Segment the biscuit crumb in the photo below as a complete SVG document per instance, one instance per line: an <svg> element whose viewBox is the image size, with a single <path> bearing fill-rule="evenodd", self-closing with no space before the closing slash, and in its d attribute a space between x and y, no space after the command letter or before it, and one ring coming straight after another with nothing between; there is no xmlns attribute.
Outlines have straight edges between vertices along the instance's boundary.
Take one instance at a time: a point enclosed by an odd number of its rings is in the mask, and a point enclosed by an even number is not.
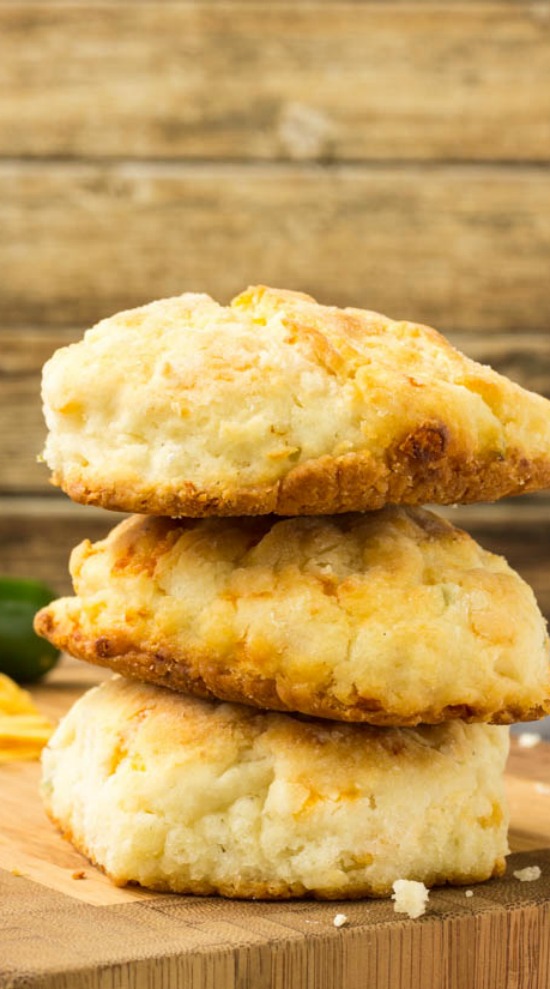
<svg viewBox="0 0 550 989"><path fill-rule="evenodd" d="M84 870L76 870L71 874L71 878L74 880L82 880L86 878L86 874Z"/></svg>
<svg viewBox="0 0 550 989"><path fill-rule="evenodd" d="M392 898L394 901L394 911L398 913L405 913L412 919L416 919L425 913L429 895L429 891L422 882L401 879L394 882L392 887L394 891Z"/></svg>
<svg viewBox="0 0 550 989"><path fill-rule="evenodd" d="M18 868L14 868L12 869L11 870L11 875L15 876L16 877L24 877L24 873L22 873Z"/></svg>
<svg viewBox="0 0 550 989"><path fill-rule="evenodd" d="M522 882L529 882L538 880L541 876L541 871L540 867L535 865L526 867L523 869L514 871L513 876Z"/></svg>
<svg viewBox="0 0 550 989"><path fill-rule="evenodd" d="M535 791L539 794L544 795L550 795L550 785L540 782L535 782L534 787Z"/></svg>
<svg viewBox="0 0 550 989"><path fill-rule="evenodd" d="M542 737L540 734L532 732L525 732L517 735L517 740L519 747L526 749L534 748L542 742Z"/></svg>
<svg viewBox="0 0 550 989"><path fill-rule="evenodd" d="M349 922L346 914L339 913L335 915L333 921L333 925L337 928L343 927Z"/></svg>
<svg viewBox="0 0 550 989"><path fill-rule="evenodd" d="M468 890L465 891L465 896L468 898L470 898L474 896L473 890L468 889Z"/></svg>

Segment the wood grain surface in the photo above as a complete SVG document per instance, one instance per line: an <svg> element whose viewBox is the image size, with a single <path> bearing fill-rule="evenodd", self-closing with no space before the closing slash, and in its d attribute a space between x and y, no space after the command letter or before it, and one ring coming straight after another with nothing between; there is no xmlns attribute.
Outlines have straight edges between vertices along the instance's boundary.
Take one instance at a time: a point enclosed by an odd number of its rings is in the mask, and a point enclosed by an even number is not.
<svg viewBox="0 0 550 989"><path fill-rule="evenodd" d="M0 102L0 154L99 157L358 159L548 160L550 156L550 88L543 84L550 72L550 40L547 2L371 2L355 3L297 2L93 3L0 3L0 88L11 97Z"/></svg>
<svg viewBox="0 0 550 989"><path fill-rule="evenodd" d="M506 878L476 886L470 899L461 888L433 890L426 915L416 922L395 914L390 901L364 901L353 903L294 903L234 902L213 898L178 897L115 887L58 835L44 816L36 793L39 765L20 763L0 767L0 921L2 925L0 987L6 989L154 989L178 984L190 989L335 989L428 989L547 989L550 966L550 747L543 743L529 751L514 745L506 777L512 815L511 843L516 853L510 857ZM68 659L34 695L42 710L54 718L62 715L76 696L103 677L103 672ZM520 883L512 873L528 863L540 865L544 875L535 883ZM337 912L345 912L349 923L337 930L333 922Z"/></svg>
<svg viewBox="0 0 550 989"><path fill-rule="evenodd" d="M412 318L448 331L544 332L550 320L550 297L547 287L550 246L550 173L539 167L424 166L418 167L268 163L264 165L137 163L116 164L6 162L0 163L0 268L3 274L0 320L6 326L84 325L118 310L187 290L208 291L223 302L251 282L301 289L330 304L366 306L397 318Z"/></svg>

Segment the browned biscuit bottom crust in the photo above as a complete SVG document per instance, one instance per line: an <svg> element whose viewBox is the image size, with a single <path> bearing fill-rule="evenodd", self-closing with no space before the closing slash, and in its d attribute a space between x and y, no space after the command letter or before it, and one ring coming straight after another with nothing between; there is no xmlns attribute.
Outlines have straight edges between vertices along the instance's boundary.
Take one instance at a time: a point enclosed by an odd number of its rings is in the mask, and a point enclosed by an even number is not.
<svg viewBox="0 0 550 989"><path fill-rule="evenodd" d="M87 639L80 630L72 631L56 626L53 636L52 619L46 608L36 615L35 628L40 635L55 640L58 647L79 659L107 668L123 676L207 700L219 700L251 705L259 709L303 714L307 716L353 723L362 723L384 727L413 727L420 724L437 724L457 718L468 723L481 722L504 725L540 719L550 712L550 701L527 709L515 706L495 710L481 705L455 704L442 707L429 707L412 712L409 716L383 708L380 701L358 698L355 704L339 704L335 697L303 685L288 683L284 699L274 678L253 677L236 668L225 670L205 657L168 656L164 654L137 650L125 639L123 631L118 636Z"/></svg>
<svg viewBox="0 0 550 989"><path fill-rule="evenodd" d="M319 515L376 510L387 504L448 504L498 500L503 497L520 495L550 487L550 459L527 460L519 451L510 451L503 457L474 458L447 455L446 426L436 423L428 423L403 438L382 463L367 453L350 453L337 458L326 456L299 466L275 484L242 488L200 490L191 483L157 485L144 483L138 476L118 483L84 470L71 469L66 474L53 474L52 483L62 488L73 501L119 511L177 517L195 517L275 514L280 515Z"/></svg>

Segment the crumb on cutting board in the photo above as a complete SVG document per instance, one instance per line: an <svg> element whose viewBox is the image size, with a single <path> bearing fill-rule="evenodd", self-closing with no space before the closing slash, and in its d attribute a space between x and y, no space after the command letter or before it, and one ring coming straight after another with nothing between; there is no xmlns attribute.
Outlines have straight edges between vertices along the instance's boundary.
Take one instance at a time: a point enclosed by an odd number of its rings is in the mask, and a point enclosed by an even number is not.
<svg viewBox="0 0 550 989"><path fill-rule="evenodd" d="M425 913L429 895L429 891L422 882L410 880L401 879L395 881L392 887L394 891L392 898L394 902L394 911L398 913L405 913L412 919L416 919Z"/></svg>
<svg viewBox="0 0 550 989"><path fill-rule="evenodd" d="M513 876L521 882L529 882L538 880L541 876L541 868L537 865L534 866L528 866L520 870L513 871Z"/></svg>
<svg viewBox="0 0 550 989"><path fill-rule="evenodd" d="M348 923L348 916L342 913L337 913L333 920L333 924L336 928L340 928L344 926Z"/></svg>
<svg viewBox="0 0 550 989"><path fill-rule="evenodd" d="M76 870L72 872L71 877L74 880L82 880L86 878L86 875L85 870L81 869L82 870Z"/></svg>
<svg viewBox="0 0 550 989"><path fill-rule="evenodd" d="M527 749L533 748L542 742L542 737L539 733L531 732L524 732L517 735L517 740L519 747Z"/></svg>

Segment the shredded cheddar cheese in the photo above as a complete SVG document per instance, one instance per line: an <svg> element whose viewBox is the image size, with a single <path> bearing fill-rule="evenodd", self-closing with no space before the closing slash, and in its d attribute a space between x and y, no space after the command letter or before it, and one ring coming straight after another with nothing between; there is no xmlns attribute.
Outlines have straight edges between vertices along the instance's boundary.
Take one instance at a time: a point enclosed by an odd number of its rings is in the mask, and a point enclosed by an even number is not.
<svg viewBox="0 0 550 989"><path fill-rule="evenodd" d="M32 760L38 758L42 749L49 739L53 729L52 723L37 710L29 694L8 677L0 673L0 763L18 760Z"/></svg>

